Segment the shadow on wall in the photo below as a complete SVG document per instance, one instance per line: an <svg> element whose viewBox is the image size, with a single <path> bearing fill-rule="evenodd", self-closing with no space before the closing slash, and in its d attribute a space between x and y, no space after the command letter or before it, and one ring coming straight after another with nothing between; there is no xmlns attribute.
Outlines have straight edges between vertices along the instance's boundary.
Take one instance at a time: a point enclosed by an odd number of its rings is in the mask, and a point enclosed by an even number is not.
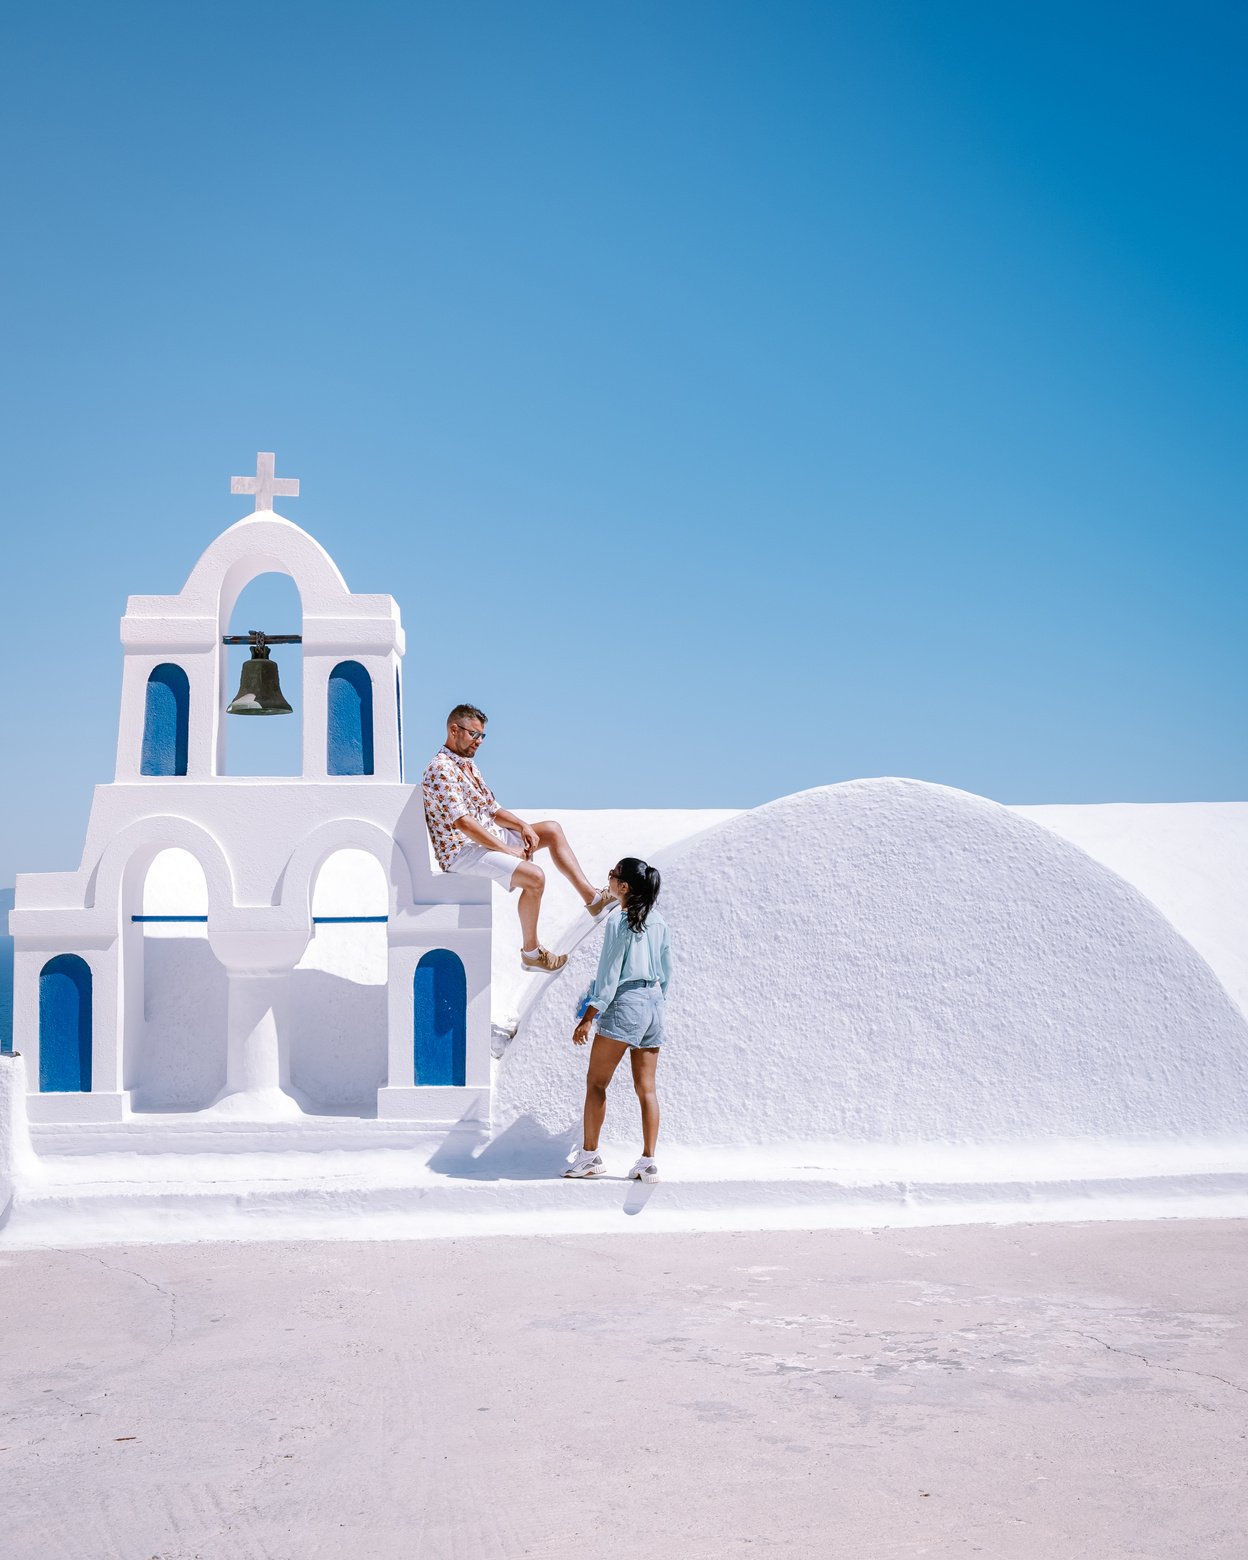
<svg viewBox="0 0 1248 1560"><path fill-rule="evenodd" d="M15 898L15 888L0 889L0 1053L10 1053L12 1049L13 1015L13 977L14 943L8 929L8 912L14 908Z"/></svg>
<svg viewBox="0 0 1248 1560"><path fill-rule="evenodd" d="M139 1053L133 1060L133 1108L142 1111L192 1110L207 1107L224 1086L226 1074L227 976L205 938L144 938L144 1025Z"/></svg>
<svg viewBox="0 0 1248 1560"><path fill-rule="evenodd" d="M387 990L384 985L362 984L322 970L297 969L292 976L291 1003L291 1082L318 1105L328 1107L357 1107L362 1115L375 1113L377 1090L385 1083L388 1059L387 1018Z"/></svg>

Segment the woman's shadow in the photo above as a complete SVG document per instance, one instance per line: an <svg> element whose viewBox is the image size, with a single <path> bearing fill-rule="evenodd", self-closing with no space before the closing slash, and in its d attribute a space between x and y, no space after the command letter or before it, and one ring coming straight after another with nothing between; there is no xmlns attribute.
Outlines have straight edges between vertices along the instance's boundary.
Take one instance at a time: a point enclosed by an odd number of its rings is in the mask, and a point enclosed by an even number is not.
<svg viewBox="0 0 1248 1560"><path fill-rule="evenodd" d="M580 1144L580 1122L576 1122L560 1133L547 1132L531 1115L522 1116L494 1138L464 1131L451 1133L428 1160L429 1169L448 1178L481 1181L541 1181L561 1178L571 1151ZM637 1181L629 1181L622 1212L634 1217L645 1208L655 1188Z"/></svg>
<svg viewBox="0 0 1248 1560"><path fill-rule="evenodd" d="M567 1155L579 1139L579 1124L570 1125L563 1133L549 1133L530 1116L525 1114L495 1137L466 1131L451 1132L428 1161L429 1169L448 1178L482 1181L515 1180L545 1180L559 1177L566 1166Z"/></svg>

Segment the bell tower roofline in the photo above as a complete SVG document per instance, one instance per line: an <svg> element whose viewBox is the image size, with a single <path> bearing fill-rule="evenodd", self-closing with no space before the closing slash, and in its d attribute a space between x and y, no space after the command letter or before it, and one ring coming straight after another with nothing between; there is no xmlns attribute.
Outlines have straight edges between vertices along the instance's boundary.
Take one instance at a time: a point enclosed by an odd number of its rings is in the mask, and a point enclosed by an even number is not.
<svg viewBox="0 0 1248 1560"><path fill-rule="evenodd" d="M158 637L169 647L204 648L226 632L236 602L247 585L260 574L275 572L289 575L299 592L303 610L305 645L323 638L328 646L354 638L350 625L368 626L367 639L378 649L378 633L402 656L405 646L398 605L390 595L352 593L332 557L314 537L293 522L267 509L240 519L221 532L203 552L177 595L130 596L121 625L121 640L127 648L148 647Z"/></svg>
<svg viewBox="0 0 1248 1560"><path fill-rule="evenodd" d="M297 707L302 724L301 776L309 781L343 773L402 782L400 666L406 645L398 605L389 594L353 594L327 550L301 527L266 508L232 523L205 548L176 595L130 597L119 629L125 657L116 772L117 782L154 778L228 778L227 706L234 698L225 638L242 591L261 574L278 573L291 578L299 597L298 620L240 626L301 637L301 687L288 686L283 696ZM359 725L357 748L341 753L344 711ZM164 744L156 757L156 733Z"/></svg>

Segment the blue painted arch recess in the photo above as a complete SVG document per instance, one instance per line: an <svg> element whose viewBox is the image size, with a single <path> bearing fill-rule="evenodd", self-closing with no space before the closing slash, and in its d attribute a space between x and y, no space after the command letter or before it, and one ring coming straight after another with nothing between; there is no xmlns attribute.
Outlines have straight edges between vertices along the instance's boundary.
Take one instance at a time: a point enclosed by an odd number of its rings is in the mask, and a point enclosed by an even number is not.
<svg viewBox="0 0 1248 1560"><path fill-rule="evenodd" d="M90 967L78 955L55 956L42 967L39 980L39 1068L41 1092L89 1092L91 1088L92 1056L92 983Z"/></svg>
<svg viewBox="0 0 1248 1560"><path fill-rule="evenodd" d="M466 1070L466 974L461 960L450 950L436 948L421 958L414 973L414 1079L417 1086L438 1085L464 1086Z"/></svg>
<svg viewBox="0 0 1248 1560"><path fill-rule="evenodd" d="M140 771L144 776L184 776L187 772L189 728L189 680L183 668L175 663L161 663L149 675L146 687L144 724Z"/></svg>
<svg viewBox="0 0 1248 1560"><path fill-rule="evenodd" d="M374 771L373 698L372 680L366 668L356 661L344 661L334 667L329 678L327 724L327 772L331 775L372 775Z"/></svg>

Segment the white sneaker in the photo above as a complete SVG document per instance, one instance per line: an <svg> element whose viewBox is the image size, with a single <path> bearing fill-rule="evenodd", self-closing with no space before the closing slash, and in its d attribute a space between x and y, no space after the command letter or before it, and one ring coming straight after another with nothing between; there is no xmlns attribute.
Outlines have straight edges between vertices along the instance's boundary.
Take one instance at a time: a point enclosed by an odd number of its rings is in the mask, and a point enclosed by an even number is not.
<svg viewBox="0 0 1248 1560"><path fill-rule="evenodd" d="M588 1178L602 1175L605 1169L604 1162L598 1152L581 1149L572 1163L563 1173L564 1178Z"/></svg>
<svg viewBox="0 0 1248 1560"><path fill-rule="evenodd" d="M642 1156L637 1161L629 1173L628 1179L641 1181L645 1183L655 1183L660 1179L656 1161L651 1157Z"/></svg>

